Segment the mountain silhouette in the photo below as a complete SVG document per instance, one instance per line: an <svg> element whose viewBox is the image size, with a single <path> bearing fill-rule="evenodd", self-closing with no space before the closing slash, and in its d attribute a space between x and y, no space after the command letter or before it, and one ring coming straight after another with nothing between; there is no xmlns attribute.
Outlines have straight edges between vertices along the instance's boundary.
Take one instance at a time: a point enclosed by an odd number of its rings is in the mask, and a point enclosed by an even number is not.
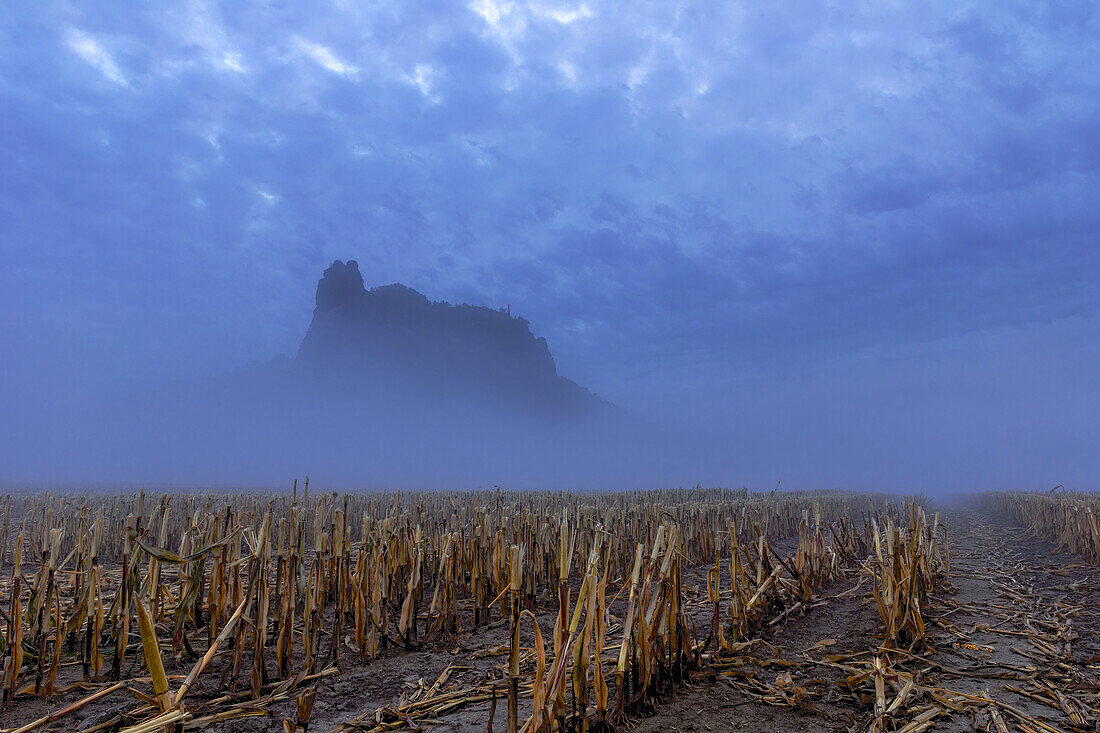
<svg viewBox="0 0 1100 733"><path fill-rule="evenodd" d="M294 360L297 373L303 378L331 380L345 388L413 394L437 404L472 401L501 408L531 411L541 415L578 416L587 412L611 410L611 405L570 380L560 376L545 339L531 333L529 322L502 309L434 302L411 288L396 283L367 290L356 260L336 261L327 269L318 283L313 319Z"/></svg>

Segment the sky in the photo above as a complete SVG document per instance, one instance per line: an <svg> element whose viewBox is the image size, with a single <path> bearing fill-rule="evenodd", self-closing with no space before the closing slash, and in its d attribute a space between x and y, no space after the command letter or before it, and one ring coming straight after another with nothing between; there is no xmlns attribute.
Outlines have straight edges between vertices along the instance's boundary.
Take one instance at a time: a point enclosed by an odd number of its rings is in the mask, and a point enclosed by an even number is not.
<svg viewBox="0 0 1100 733"><path fill-rule="evenodd" d="M368 286L401 282L435 299L511 308L547 339L561 373L640 416L697 437L699 461L678 480L685 484L869 488L946 491L986 488L1100 488L1100 79L1100 7L1094 2L675 2L165 2L148 4L7 0L0 9L0 349L8 451L0 451L0 481L50 480L66 446L27 438L80 396L210 374L294 352L310 321L317 278L333 259L357 259ZM26 465L25 454L50 450L58 455Z"/></svg>

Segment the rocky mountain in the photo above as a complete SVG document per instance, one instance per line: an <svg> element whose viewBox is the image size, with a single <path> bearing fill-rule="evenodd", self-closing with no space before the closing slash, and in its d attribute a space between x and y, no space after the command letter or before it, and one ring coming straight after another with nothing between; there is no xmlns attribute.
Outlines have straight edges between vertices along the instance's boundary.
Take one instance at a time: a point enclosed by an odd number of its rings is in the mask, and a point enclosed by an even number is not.
<svg viewBox="0 0 1100 733"><path fill-rule="evenodd" d="M534 335L525 319L487 307L433 302L417 291L396 283L367 290L356 260L336 261L325 271L317 286L314 317L294 359L298 373L332 380L348 388L414 395L432 405L471 401L486 406L565 416L612 409L610 405L579 385L559 375L545 339Z"/></svg>

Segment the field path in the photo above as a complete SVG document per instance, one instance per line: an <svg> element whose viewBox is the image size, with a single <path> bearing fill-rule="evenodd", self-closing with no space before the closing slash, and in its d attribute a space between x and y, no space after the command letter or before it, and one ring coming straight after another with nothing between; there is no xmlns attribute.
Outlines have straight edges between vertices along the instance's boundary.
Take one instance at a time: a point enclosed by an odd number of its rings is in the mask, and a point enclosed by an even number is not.
<svg viewBox="0 0 1100 733"><path fill-rule="evenodd" d="M944 668L935 672L944 688L975 695L984 694L1063 731L1073 730L1073 723L1066 710L1084 706L1087 724L1077 729L1095 730L1095 697L1100 688L1100 583L1100 570L1066 554L1052 554L1053 545L1033 537L1011 520L972 509L950 512L952 569L949 581L957 592L937 593L937 603L928 616L936 662ZM983 728L992 713L982 709L972 722L958 715L949 723L944 720L935 730L973 730L974 722ZM1012 731L1021 720L1001 710L999 714Z"/></svg>

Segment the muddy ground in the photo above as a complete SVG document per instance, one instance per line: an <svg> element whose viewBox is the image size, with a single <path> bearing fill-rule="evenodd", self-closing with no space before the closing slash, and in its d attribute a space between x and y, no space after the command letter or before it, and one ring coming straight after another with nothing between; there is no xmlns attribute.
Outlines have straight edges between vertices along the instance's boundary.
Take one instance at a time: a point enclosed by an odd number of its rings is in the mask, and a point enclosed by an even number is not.
<svg viewBox="0 0 1100 733"><path fill-rule="evenodd" d="M1100 730L1095 719L1100 677L1100 570L1071 556L1053 554L1051 545L1027 535L1022 526L967 508L944 513L942 519L950 531L952 568L926 612L931 648L907 663L931 683L954 691L991 696L1062 732ZM639 731L833 731L868 730L873 702L843 687L846 672L824 662L833 655L875 653L882 641L866 573L856 569L820 592L820 601L803 616L786 619L766 641L772 646L755 649L738 672L771 683L784 674L807 694L795 705L765 704L732 683L737 679L704 672L648 711L637 711L623 728ZM498 619L487 628L463 634L457 643L437 640L416 651L392 648L370 663L348 648L341 649L339 673L319 679L310 731L329 731L350 720L365 722L377 711L421 693L450 668L443 690L497 687L501 698L472 703L433 718L433 731L505 731L504 671L508 627ZM134 695L122 690L41 729L70 731L91 730L136 707ZM23 695L0 713L0 728L15 728L57 711L102 685L85 690L73 689L44 700ZM254 716L213 723L208 731L282 731L282 719L294 717L294 692L284 699L255 710ZM705 568L692 568L684 574L685 599L701 640L706 637L711 614L705 599ZM1063 710L1035 698L1035 685L1049 678L1090 707L1085 725L1076 725ZM980 712L962 711L936 718L927 730L982 730L993 723ZM195 708L220 695L218 674L206 672L188 697ZM554 619L553 599L545 597L537 617L549 650ZM168 658L168 674L183 677L192 663ZM79 666L69 666L57 683L60 688L80 677ZM624 615L624 597L610 606L612 615ZM523 644L533 644L529 621L524 621ZM530 697L521 700L521 721L530 713ZM1008 730L1028 730L1012 718L1005 721ZM242 702L248 698L246 680L237 691ZM462 626L469 631L472 619L465 616ZM790 552L791 541L776 546Z"/></svg>

